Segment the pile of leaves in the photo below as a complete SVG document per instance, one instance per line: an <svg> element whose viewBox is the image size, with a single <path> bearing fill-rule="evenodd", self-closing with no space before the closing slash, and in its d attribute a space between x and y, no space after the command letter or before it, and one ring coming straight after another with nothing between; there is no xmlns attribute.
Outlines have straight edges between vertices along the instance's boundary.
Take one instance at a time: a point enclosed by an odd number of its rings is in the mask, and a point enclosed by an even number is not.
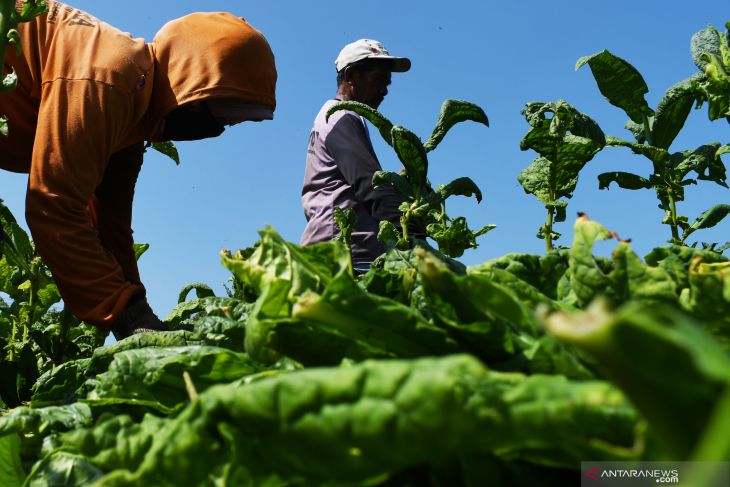
<svg viewBox="0 0 730 487"><path fill-rule="evenodd" d="M272 228L264 229L254 247L221 254L223 263L234 275L226 296L216 296L207 285L195 283L180 291L179 304L165 319L172 331L140 334L104 347L96 330L62 310L58 290L27 235L0 201L0 401L0 486L232 485L239 486L495 486L569 485L583 460L728 460L730 454L730 262L714 242L702 249L685 246L691 232L715 225L730 212L729 205L716 205L691 223L675 207L684 197L683 187L703 178L725 186L725 169L720 156L730 150L718 143L683 152L668 152L694 102L707 102L711 120L729 117L730 36L708 27L692 39L692 52L700 72L669 90L654 112L643 99L646 84L632 65L606 51L579 60L578 67L588 63L604 97L627 112L636 143L606 136L594 121L564 101L528 104L523 113L530 127L520 146L540 154L518 178L525 191L536 196L549 213L537 236L547 241L545 255L509 254L469 268L454 260L492 225L473 232L463 219L446 215L445 200L454 195L482 197L478 186L465 177L434 189L427 177L429 153L454 123L470 120L487 125L485 112L473 104L450 100L444 104L436 129L426 142L367 107L350 103L333 108L355 110L374 124L405 166L403 173L376 173L374 185L393 185L404 198L402 226L384 225L379 236L389 250L364 275L354 276L347 243L352 214L337 212L342 234L336 241L304 247L287 242ZM628 173L604 173L598 180L603 189L614 183L625 189L655 189L673 237L641 259L627 242L583 214L576 220L571 248L553 248L554 224L563 220L581 168L606 146L626 147L653 161L654 173L647 178ZM439 250L409 235L409 223L419 219ZM618 242L610 257L594 256L595 242L615 237ZM14 25L42 12L42 3L26 2L25 17L12 17ZM10 17L10 1L0 0L0 18ZM688 478L687 485L704 485L703 480ZM14 40L10 27L0 39ZM154 147L168 153L175 147Z"/></svg>
<svg viewBox="0 0 730 487"><path fill-rule="evenodd" d="M420 486L533 485L538 474L542 485L567 485L582 460L722 459L730 453L730 442L716 428L730 419L730 281L728 261L716 252L675 246L657 248L642 261L627 242L619 242L610 259L592 256L594 242L613 237L605 228L583 216L576 222L573 248L538 255L512 254L467 268L427 247L388 251L366 275L352 277L347 247L338 241L303 247L284 241L271 227L260 232L261 239L251 248L222 254L222 262L234 274L229 296L216 296L205 285L192 285L182 291L179 304L165 320L172 329L191 324L194 330L141 334L94 350L46 370L33 385L29 404L7 410L0 418L1 485L259 485Z"/></svg>

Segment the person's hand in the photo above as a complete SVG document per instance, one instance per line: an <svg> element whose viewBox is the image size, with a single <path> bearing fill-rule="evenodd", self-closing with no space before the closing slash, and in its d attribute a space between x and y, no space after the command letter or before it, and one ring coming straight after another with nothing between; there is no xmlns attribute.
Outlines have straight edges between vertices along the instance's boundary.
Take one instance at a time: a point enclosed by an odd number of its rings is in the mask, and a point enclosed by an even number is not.
<svg viewBox="0 0 730 487"><path fill-rule="evenodd" d="M155 332L168 331L167 327L157 316L153 311L144 297L133 302L127 306L112 328L113 334L118 341L134 334L148 332Z"/></svg>

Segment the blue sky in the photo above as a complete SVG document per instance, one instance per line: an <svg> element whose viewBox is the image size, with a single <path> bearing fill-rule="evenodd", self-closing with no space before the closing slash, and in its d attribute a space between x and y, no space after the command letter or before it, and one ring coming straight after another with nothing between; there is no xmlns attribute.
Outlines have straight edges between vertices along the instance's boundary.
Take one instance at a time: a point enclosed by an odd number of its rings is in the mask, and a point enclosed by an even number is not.
<svg viewBox="0 0 730 487"><path fill-rule="evenodd" d="M730 18L727 0L680 1L546 2L436 1L309 2L293 1L146 1L106 2L78 0L71 4L133 35L151 41L156 31L168 20L199 10L229 11L243 17L266 35L275 53L279 77L274 121L234 126L217 139L178 144L183 164L179 166L155 153L148 153L137 188L133 223L136 241L152 245L139 264L151 304L163 318L175 304L180 288L193 281L208 283L221 295L230 273L220 264L219 250L251 246L264 225L274 226L287 240L298 241L305 224L300 199L307 139L312 122L322 103L336 93L334 60L342 46L361 37L380 39L393 54L412 58L411 72L393 75L393 83L380 111L395 123L406 126L425 139L432 130L442 101L452 97L482 105L490 120L491 128L469 123L457 125L430 156L430 179L435 185L468 175L483 189L484 201L454 197L448 204L450 216L465 215L473 228L494 222L497 228L479 240L479 249L467 251L461 260L470 265L512 252L543 253L545 244L534 235L545 219L545 210L533 196L525 194L515 177L536 155L520 151L519 142L529 127L519 112L526 102L564 99L596 120L607 134L630 139L623 127L627 116L602 98L588 69L573 70L577 58L607 49L631 62L643 75L649 87L648 102L654 108L666 88L696 72L689 53L690 36L710 23L721 29ZM580 210L625 238L630 238L641 256L670 238L668 227L659 224L663 216L652 191L598 190L596 175L606 171L630 171L648 175L649 162L622 149L606 149L586 165L568 209L568 220L555 228L564 234L558 244L570 245L574 214ZM706 108L694 112L671 150L684 150L714 141L730 143L730 126L724 121L709 123ZM730 203L730 191L706 181L688 189L679 211L692 219L716 203ZM18 218L22 219L26 175L0 174L2 197ZM370 130L383 168L397 171L400 167L394 153ZM697 237L703 240L724 242L730 239L730 220ZM613 242L598 249L599 253L611 252Z"/></svg>

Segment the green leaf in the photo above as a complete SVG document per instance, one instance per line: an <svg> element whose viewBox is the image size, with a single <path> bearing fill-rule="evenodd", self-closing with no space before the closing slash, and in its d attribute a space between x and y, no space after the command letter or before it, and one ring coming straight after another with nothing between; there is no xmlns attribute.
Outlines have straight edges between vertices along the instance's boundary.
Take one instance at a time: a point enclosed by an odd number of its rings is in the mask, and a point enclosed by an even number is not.
<svg viewBox="0 0 730 487"><path fill-rule="evenodd" d="M35 464L28 477L27 482L29 486L78 487L91 485L103 477L103 472L83 456L62 451L55 451Z"/></svg>
<svg viewBox="0 0 730 487"><path fill-rule="evenodd" d="M21 487L25 479L26 475L21 464L20 453L20 438L14 434L0 437L0 485L7 487Z"/></svg>
<svg viewBox="0 0 730 487"><path fill-rule="evenodd" d="M518 180L526 193L534 194L541 202L553 204L560 197L570 198L578 182L578 174L587 162L586 158L590 159L598 150L594 143L586 139L569 137L568 142L560 146L557 152L557 161L552 161L545 157L538 157L518 175Z"/></svg>
<svg viewBox="0 0 730 487"><path fill-rule="evenodd" d="M489 126L489 122L487 117L483 110L478 106L470 102L448 99L443 102L437 123L431 135L424 145L426 152L433 150L440 142L451 127L458 123L469 120Z"/></svg>
<svg viewBox="0 0 730 487"><path fill-rule="evenodd" d="M445 186L441 186L435 191L441 195L443 200L444 200L453 195L459 195L469 197L474 196L479 204L482 199L482 193L474 181L467 177L462 177L454 180Z"/></svg>
<svg viewBox="0 0 730 487"><path fill-rule="evenodd" d="M690 48L693 61L698 68L703 71L708 64L708 59L709 55L713 55L720 59L722 55L721 44L726 41L721 34L714 26L709 26L697 32L692 36Z"/></svg>
<svg viewBox="0 0 730 487"><path fill-rule="evenodd" d="M306 290L321 291L334 276L341 271L349 268L349 255L346 248L336 242L328 242L305 246L298 245L287 242L272 227L267 227L258 234L262 237L248 256L246 251L239 251L233 254L223 251L221 255L223 264L240 280L253 288L259 296L271 283L278 282L285 286L289 302L293 303L300 294Z"/></svg>
<svg viewBox="0 0 730 487"><path fill-rule="evenodd" d="M302 370L257 381L243 387L221 386L203 393L191 406L160 429L140 466L132 471L119 469L104 477L105 487L128 485L204 485L211 473L243 471L236 485L382 485L383 475L403 471L408 467L435 463L471 452L495 452L515 460L533 460L539 464L573 468L581 458L630 460L639 457L635 449L639 419L623 396L612 386L604 382L573 382L557 376L526 376L488 371L473 357L459 355L437 359L370 361L348 367Z"/></svg>
<svg viewBox="0 0 730 487"><path fill-rule="evenodd" d="M14 11L12 14L13 21L17 23L26 22L30 21L35 17L47 12L46 0L25 0L22 5L20 12Z"/></svg>
<svg viewBox="0 0 730 487"><path fill-rule="evenodd" d="M682 238L682 242L685 242L688 236L700 229L710 228L715 226L727 216L730 212L730 205L726 204L718 204L702 213L684 232Z"/></svg>
<svg viewBox="0 0 730 487"><path fill-rule="evenodd" d="M365 345L371 349L374 357L416 357L428 355L442 355L455 352L459 349L442 330L428 323L412 308L388 299L366 293L348 275L340 274L330 283L321 296L311 292L304 293L295 304L292 314L294 318L305 320L307 325L314 328L314 334L319 329ZM293 356L297 360L311 363L311 358Z"/></svg>
<svg viewBox="0 0 730 487"><path fill-rule="evenodd" d="M4 224L9 223L17 223L16 219L4 203L0 197L0 222Z"/></svg>
<svg viewBox="0 0 730 487"><path fill-rule="evenodd" d="M150 244L146 243L139 244L134 242L134 246L135 260L139 261L140 257L150 248Z"/></svg>
<svg viewBox="0 0 730 487"><path fill-rule="evenodd" d="M378 241L387 249L391 249L395 248L402 237L395 225L391 222L386 220L381 220L379 224L379 231L377 237Z"/></svg>
<svg viewBox="0 0 730 487"><path fill-rule="evenodd" d="M521 302L512 290L492 281L486 274L472 273L465 275L458 275L451 271L440 259L418 248L415 253L418 258L418 269L426 287L427 295L435 293L443 300L451 305L456 315L458 326L465 326L472 322L481 321L493 322L497 318L519 329L531 333L537 333L538 328L534 314L526 305ZM509 350L503 349L503 354ZM439 309L433 310L438 313Z"/></svg>
<svg viewBox="0 0 730 487"><path fill-rule="evenodd" d="M218 383L229 382L261 370L246 355L217 347L188 345L183 347L168 347L164 348L152 347L128 350L115 354L106 372L97 375L93 390L89 392L89 399L122 398L156 402L168 407L173 407L188 400L188 396L183 379L183 372L188 372L196 388L200 392Z"/></svg>
<svg viewBox="0 0 730 487"><path fill-rule="evenodd" d="M696 88L697 74L687 79L677 83L667 90L658 105L652 128L652 145L662 148L668 149L682 128L696 100Z"/></svg>
<svg viewBox="0 0 730 487"><path fill-rule="evenodd" d="M688 458L716 404L730 382L730 359L717 342L703 332L694 320L665 303L651 306L633 303L621 309L614 315L597 305L585 313L574 316L559 314L548 318L545 325L550 333L590 354L599 364L608 377L621 388L644 416L673 458Z"/></svg>
<svg viewBox="0 0 730 487"><path fill-rule="evenodd" d="M260 233L261 239L252 251L225 252L221 254L223 263L239 280L249 286L258 297L256 305L249 318L246 331L246 351L256 360L263 362L274 362L279 358L269 347L269 332L271 324L290 316L293 303L306 291L322 292L329 282L338 274L342 272L348 273L350 266L350 256L347 248L338 242L325 242L304 247L286 242L274 229L268 227Z"/></svg>
<svg viewBox="0 0 730 487"><path fill-rule="evenodd" d="M326 121L335 111L345 110L354 112L366 119L376 127L384 140L388 145L393 146L393 137L392 133L393 125L390 121L379 112L366 104L354 101L342 101L336 103L328 109L326 116Z"/></svg>
<svg viewBox="0 0 730 487"><path fill-rule="evenodd" d="M155 142L151 143L151 147L155 150L159 152L173 160L177 164L175 165L180 165L180 160L178 151L176 147L172 141L166 141L162 142Z"/></svg>
<svg viewBox="0 0 730 487"><path fill-rule="evenodd" d="M145 414L141 422L136 420L128 415L110 416L96 423L93 428L75 430L62 434L60 438L64 449L79 452L95 465L107 472L119 469L134 470L140 465L152 444L154 436L165 426L166 421L151 414Z"/></svg>
<svg viewBox="0 0 730 487"><path fill-rule="evenodd" d="M177 303L179 304L185 302L190 292L194 290L198 299L209 297L215 297L215 294L211 287L204 283L194 282L196 283L191 283L182 288L179 294Z"/></svg>
<svg viewBox="0 0 730 487"><path fill-rule="evenodd" d="M398 193L405 198L409 198L413 196L413 190L410 184L404 175L395 172L385 171L378 171L374 173L372 181L373 187L376 188L388 184L395 188Z"/></svg>
<svg viewBox="0 0 730 487"><path fill-rule="evenodd" d="M181 347L189 345L202 345L201 341L193 336L192 332L184 331L168 331L164 332L135 334L124 339L111 344L94 349L88 369L90 373L96 374L107 370L115 355L123 351L139 349L150 347Z"/></svg>
<svg viewBox="0 0 730 487"><path fill-rule="evenodd" d="M550 103L534 102L527 103L525 107L521 112L527 121L533 129L538 129L536 143L530 143L526 141L521 142L521 149L525 150L529 148L535 150L543 156L548 157L552 150L552 146L559 142L567 133L592 140L601 147L606 143L605 135L596 122L588 116L580 112L564 100L561 99ZM531 130L528 135L535 131Z"/></svg>
<svg viewBox="0 0 730 487"><path fill-rule="evenodd" d="M710 417L701 438L698 442L691 457L693 461L713 461L722 462L730 456L730 437L722 432L730 429L730 387L726 387L726 391L717 402L717 404ZM703 478L701 482L699 479L690 479L692 485L706 485L709 483L707 478ZM719 463L716 465L723 465Z"/></svg>
<svg viewBox="0 0 730 487"><path fill-rule="evenodd" d="M598 53L580 58L576 64L576 70L585 64L588 64L601 92L611 104L624 110L632 121L640 124L644 122L644 117L652 116L653 112L644 98L644 94L648 93L648 88L643 78L636 68L626 61L612 54L607 50Z"/></svg>
<svg viewBox="0 0 730 487"><path fill-rule="evenodd" d="M355 210L351 208L344 210L340 207L336 207L334 213L334 219L340 231L339 235L336 239L344 244L349 248L351 244L351 235L356 223L356 219Z"/></svg>
<svg viewBox="0 0 730 487"><path fill-rule="evenodd" d="M486 273L494 279L500 280L504 279L506 285L519 293L524 283L529 285L545 296L553 300L558 298L558 283L565 274L568 268L568 251L560 249L551 251L543 255L523 254L511 253L468 268L468 273ZM498 272L494 273L493 270L504 271L516 277L520 281L511 281L517 288L513 287L507 279Z"/></svg>
<svg viewBox="0 0 730 487"><path fill-rule="evenodd" d="M34 391L31 402L33 408L37 408L74 403L79 397L76 393L83 385L87 378L86 374L92 359L81 359L66 362L46 372L38 378L33 387Z"/></svg>
<svg viewBox="0 0 730 487"><path fill-rule="evenodd" d="M597 241L611 238L612 234L601 225L583 216L577 219L574 228L574 241L570 253L570 267L568 275L579 306L584 308L599 295L605 296L614 304L622 304L630 299L652 302L676 302L675 283L664 269L646 266L632 250L629 242L620 242L614 252L608 269L593 257L593 247Z"/></svg>
<svg viewBox="0 0 730 487"><path fill-rule="evenodd" d="M7 117L3 115L4 116L0 116L0 135L7 137L9 134L9 128L8 121Z"/></svg>
<svg viewBox="0 0 730 487"><path fill-rule="evenodd" d="M91 410L88 405L81 403L75 403L67 406L51 406L43 408L31 408L23 406L12 409L6 415L0 416L0 436L18 433L26 435L40 435L45 436L52 433L67 431L92 424L92 417Z"/></svg>
<svg viewBox="0 0 730 487"><path fill-rule="evenodd" d="M465 217L458 217L454 219L449 219L429 224L426 226L427 235L435 241L438 245L439 251L449 257L453 258L460 257L466 249L473 248L477 248L476 237L496 228L496 225L488 225L476 232L472 231L468 226Z"/></svg>
<svg viewBox="0 0 730 487"><path fill-rule="evenodd" d="M695 260L699 260L705 263L710 263L728 261L723 256L715 252L700 249L677 245L670 245L668 246L655 248L645 256L645 260L648 265L655 267L661 267L670 275L676 284L676 290L677 296L684 289L690 287L690 265Z"/></svg>
<svg viewBox="0 0 730 487"><path fill-rule="evenodd" d="M712 181L719 185L727 188L726 179L727 178L725 166L723 162L718 155L720 144L716 142L697 147L697 149L684 151L672 154L671 161L675 178L680 181L692 170L696 173L698 179L703 180Z"/></svg>
<svg viewBox="0 0 730 487"><path fill-rule="evenodd" d="M400 126L394 126L391 132L393 137L393 146L399 159L405 168L405 173L407 178L411 184L415 194L419 194L421 190L425 187L427 179L428 163L426 152L419 138L412 131Z"/></svg>
<svg viewBox="0 0 730 487"><path fill-rule="evenodd" d="M541 155L518 175L518 180L526 193L534 194L541 202L552 207L551 214L559 209L562 217L565 205L557 202L562 198L570 198L577 184L579 173L585 165L605 144L606 138L596 123L563 100L550 103L528 103L522 113L532 127L521 141L520 146L522 150L533 149Z"/></svg>
<svg viewBox="0 0 730 487"><path fill-rule="evenodd" d="M5 75L0 86L0 93L7 93L13 91L16 87L18 82L18 78L16 73L14 69L11 73Z"/></svg>
<svg viewBox="0 0 730 487"><path fill-rule="evenodd" d="M603 173L598 176L599 185L599 189L609 189L611 183L613 182L623 189L635 190L640 189L649 189L653 187L650 180L634 174L625 172L609 172L607 173Z"/></svg>
<svg viewBox="0 0 730 487"><path fill-rule="evenodd" d="M709 108L708 113L710 120L729 117L730 113L730 67L730 41L711 25L694 35L692 39L692 56L696 65L703 71L704 75L698 77L696 85L698 89L698 105L705 101L709 101Z"/></svg>
<svg viewBox="0 0 730 487"><path fill-rule="evenodd" d="M626 147L631 149L636 154L645 156L649 159L656 165L660 167L666 167L669 163L671 156L669 152L665 149L658 147L636 143L629 142L621 139L610 136L606 138L606 145L613 147Z"/></svg>
<svg viewBox="0 0 730 487"><path fill-rule="evenodd" d="M730 272L730 265L725 258L723 262L712 262L708 258L708 264L696 259L689 265L689 285L682 292L680 296L680 303L684 309L692 313L699 320L700 326L713 335L726 350L730 350Z"/></svg>
<svg viewBox="0 0 730 487"><path fill-rule="evenodd" d="M645 126L642 124L638 124L628 119L624 127L632 133L637 143L642 144L646 143L646 139ZM650 122L652 120L650 116Z"/></svg>
<svg viewBox="0 0 730 487"><path fill-rule="evenodd" d="M31 389L33 385L39 377L38 359L32 349L31 342L26 342L22 348L18 357L18 370L16 380L16 384L18 395L21 401L26 402L30 400L31 396Z"/></svg>

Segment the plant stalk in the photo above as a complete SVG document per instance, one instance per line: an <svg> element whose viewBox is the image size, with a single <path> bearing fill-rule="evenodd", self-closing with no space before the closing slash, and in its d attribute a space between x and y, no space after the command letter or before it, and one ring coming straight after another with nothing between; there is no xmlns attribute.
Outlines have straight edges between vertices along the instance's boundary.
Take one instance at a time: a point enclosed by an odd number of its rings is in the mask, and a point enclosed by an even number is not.
<svg viewBox="0 0 730 487"><path fill-rule="evenodd" d="M400 218L400 222L402 234L402 236L404 243L408 243L409 239L408 226L408 222L410 218L411 213L410 210L404 213Z"/></svg>
<svg viewBox="0 0 730 487"><path fill-rule="evenodd" d="M552 159L550 162L549 183L550 201L554 203L555 199L556 175L556 171L553 166L557 164L558 156L558 150L556 146L553 151ZM546 251L548 252L553 249L552 240L552 232L554 208L548 208L548 219L546 225L547 232L545 236L546 244Z"/></svg>
<svg viewBox="0 0 730 487"><path fill-rule="evenodd" d="M17 321L13 320L11 334L10 341L8 345L8 359L11 363L14 359L15 340L17 332Z"/></svg>
<svg viewBox="0 0 730 487"><path fill-rule="evenodd" d="M29 308L27 320L27 323L24 323L23 332L23 345L28 341L29 330L34 322L34 313L37 299L37 286L35 277L31 276L30 280L31 280L30 292L29 301Z"/></svg>
<svg viewBox="0 0 730 487"><path fill-rule="evenodd" d="M545 236L546 246L546 252L553 250L552 241L552 236L553 214L554 210L552 208L548 210L548 218L546 226L547 231Z"/></svg>
<svg viewBox="0 0 730 487"><path fill-rule="evenodd" d="M679 236L677 220L677 216L676 203L672 195L670 190L668 193L668 197L670 205L670 226L673 238L676 242L680 242Z"/></svg>

